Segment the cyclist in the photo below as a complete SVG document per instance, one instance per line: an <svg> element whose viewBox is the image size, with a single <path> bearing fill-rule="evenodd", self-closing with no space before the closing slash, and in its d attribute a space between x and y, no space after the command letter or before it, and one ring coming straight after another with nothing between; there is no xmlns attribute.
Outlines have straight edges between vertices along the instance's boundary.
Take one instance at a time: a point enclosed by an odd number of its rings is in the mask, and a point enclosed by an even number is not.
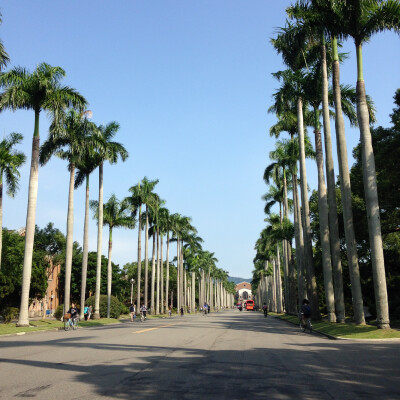
<svg viewBox="0 0 400 400"><path fill-rule="evenodd" d="M143 302L140 308L140 311L143 318L145 321L147 314L147 308L144 304Z"/></svg>
<svg viewBox="0 0 400 400"><path fill-rule="evenodd" d="M311 319L311 313L312 315L310 304L309 306L309 302L307 299L303 299L301 309L301 319L302 325L306 326L307 320Z"/></svg>
<svg viewBox="0 0 400 400"><path fill-rule="evenodd" d="M266 318L268 314L268 307L266 303L264 302L262 309L263 309L264 315Z"/></svg>
<svg viewBox="0 0 400 400"><path fill-rule="evenodd" d="M67 312L71 314L71 319L73 320L77 318L78 318L78 310L75 305L76 304L72 303L70 308Z"/></svg>

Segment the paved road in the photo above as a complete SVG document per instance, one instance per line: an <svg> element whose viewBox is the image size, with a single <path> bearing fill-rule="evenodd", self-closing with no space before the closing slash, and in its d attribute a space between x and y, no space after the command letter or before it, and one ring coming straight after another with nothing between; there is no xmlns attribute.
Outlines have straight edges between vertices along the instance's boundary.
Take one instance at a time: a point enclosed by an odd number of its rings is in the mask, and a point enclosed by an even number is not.
<svg viewBox="0 0 400 400"><path fill-rule="evenodd" d="M234 310L202 316L198 315L146 321L67 332L61 331L0 338L0 399L24 398L51 399L169 399L318 399L400 399L400 344L392 342L378 343L363 343L352 341L333 341L320 336L300 333L297 327L270 317L265 319L261 313L241 312Z"/></svg>

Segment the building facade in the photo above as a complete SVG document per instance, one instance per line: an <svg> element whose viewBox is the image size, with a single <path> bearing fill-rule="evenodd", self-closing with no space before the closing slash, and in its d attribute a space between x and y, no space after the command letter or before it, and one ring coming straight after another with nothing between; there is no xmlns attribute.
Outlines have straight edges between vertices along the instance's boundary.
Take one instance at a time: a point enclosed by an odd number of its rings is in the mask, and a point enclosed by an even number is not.
<svg viewBox="0 0 400 400"><path fill-rule="evenodd" d="M253 300L252 290L251 285L249 282L242 282L237 284L235 288L236 292L236 296L234 297L238 300L236 301L242 303L247 300Z"/></svg>

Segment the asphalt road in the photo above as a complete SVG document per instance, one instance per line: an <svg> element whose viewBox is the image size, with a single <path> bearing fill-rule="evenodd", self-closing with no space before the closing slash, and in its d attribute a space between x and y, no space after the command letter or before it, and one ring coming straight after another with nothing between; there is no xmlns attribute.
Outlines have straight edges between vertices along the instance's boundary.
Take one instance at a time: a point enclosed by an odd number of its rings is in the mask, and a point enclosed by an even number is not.
<svg viewBox="0 0 400 400"><path fill-rule="evenodd" d="M26 398L49 399L199 399L376 399L400 399L400 342L382 342L334 341L318 335L301 333L297 327L271 317L265 319L261 313L235 311L218 312L207 316L198 315L153 320L65 332L59 331L0 338L0 399Z"/></svg>

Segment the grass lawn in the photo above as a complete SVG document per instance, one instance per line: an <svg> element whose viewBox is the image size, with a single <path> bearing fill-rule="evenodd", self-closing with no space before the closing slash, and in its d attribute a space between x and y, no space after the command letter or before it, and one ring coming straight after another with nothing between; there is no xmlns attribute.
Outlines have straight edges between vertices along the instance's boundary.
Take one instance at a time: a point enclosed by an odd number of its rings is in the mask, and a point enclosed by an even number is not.
<svg viewBox="0 0 400 400"><path fill-rule="evenodd" d="M312 324L315 331L333 336L338 338L359 339L383 339L400 338L400 331L394 329L382 330L373 325L356 326L353 322L347 322L344 324L330 323L326 321L313 321ZM279 318L298 325L299 324L299 320L297 316L282 314L277 314L271 313Z"/></svg>
<svg viewBox="0 0 400 400"><path fill-rule="evenodd" d="M58 328L63 328L64 326L63 322L53 319L47 319L43 320L38 320L30 321L30 327L16 327L15 322L6 324L1 322L0 327L0 335L9 334L13 334L25 332L40 331L53 329ZM105 325L109 324L120 323L119 319L108 318L103 318L99 320L79 321L79 327L91 327Z"/></svg>

